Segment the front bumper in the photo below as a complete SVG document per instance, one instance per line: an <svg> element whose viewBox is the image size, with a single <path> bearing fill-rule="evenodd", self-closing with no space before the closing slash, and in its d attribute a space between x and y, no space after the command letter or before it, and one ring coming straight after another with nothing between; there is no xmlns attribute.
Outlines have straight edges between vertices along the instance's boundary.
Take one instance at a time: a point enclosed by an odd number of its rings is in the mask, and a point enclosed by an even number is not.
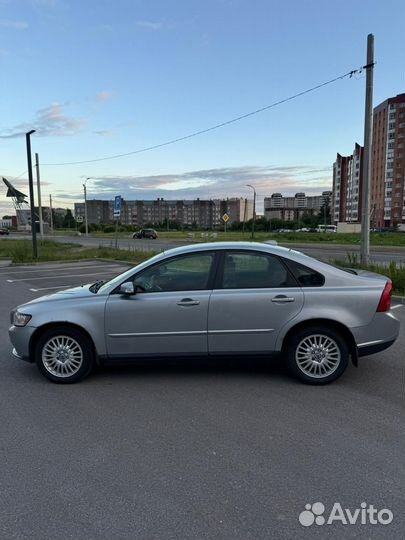
<svg viewBox="0 0 405 540"><path fill-rule="evenodd" d="M28 325L24 327L17 327L13 325L9 328L9 338L13 347L13 355L18 358L31 362L35 360L32 358L30 358L30 347L29 347L31 338L37 328Z"/></svg>

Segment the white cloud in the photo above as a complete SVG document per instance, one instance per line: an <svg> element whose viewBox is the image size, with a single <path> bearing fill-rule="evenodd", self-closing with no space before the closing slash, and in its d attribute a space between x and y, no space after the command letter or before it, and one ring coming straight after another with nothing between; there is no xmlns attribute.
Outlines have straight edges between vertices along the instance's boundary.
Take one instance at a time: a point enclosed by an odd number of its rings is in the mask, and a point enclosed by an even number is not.
<svg viewBox="0 0 405 540"><path fill-rule="evenodd" d="M24 30L28 27L28 23L24 22L26 21L14 20L4 19L0 19L0 27L13 29L16 30Z"/></svg>
<svg viewBox="0 0 405 540"><path fill-rule="evenodd" d="M102 91L95 95L95 101L98 103L104 103L110 100L111 100L113 94L109 91Z"/></svg>
<svg viewBox="0 0 405 540"><path fill-rule="evenodd" d="M36 130L38 136L65 136L74 135L82 131L86 124L86 120L69 117L65 112L66 105L57 103L53 103L39 110L38 110L33 121L19 124L0 133L0 139L21 137L28 131L32 129Z"/></svg>
<svg viewBox="0 0 405 540"><path fill-rule="evenodd" d="M159 30L163 28L163 24L162 22L144 21L137 21L137 26L147 29L152 30Z"/></svg>

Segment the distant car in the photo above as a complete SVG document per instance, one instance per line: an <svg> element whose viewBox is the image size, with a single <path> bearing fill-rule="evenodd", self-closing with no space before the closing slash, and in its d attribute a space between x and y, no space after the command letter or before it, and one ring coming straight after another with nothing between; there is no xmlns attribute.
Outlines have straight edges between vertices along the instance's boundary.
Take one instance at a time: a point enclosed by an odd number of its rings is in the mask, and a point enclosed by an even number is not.
<svg viewBox="0 0 405 540"><path fill-rule="evenodd" d="M156 239L158 238L157 232L153 229L147 228L143 229L140 229L142 230L135 232L132 236L133 239L139 239L143 238Z"/></svg>
<svg viewBox="0 0 405 540"><path fill-rule="evenodd" d="M310 232L310 229L305 227L301 228L300 228L295 231L297 232Z"/></svg>
<svg viewBox="0 0 405 540"><path fill-rule="evenodd" d="M0 235L9 235L10 233L8 229L6 228L0 228Z"/></svg>
<svg viewBox="0 0 405 540"><path fill-rule="evenodd" d="M42 374L53 382L73 383L88 375L95 364L120 362L138 358L171 357L260 355L269 358L279 354L291 373L306 383L323 384L334 381L344 372L350 360L357 366L357 357L382 351L394 343L399 333L400 323L391 309L392 282L384 276L360 270L345 271L290 249L262 243L234 242L214 242L176 248L157 255L109 281L100 281L34 299L12 311L9 333L15 356L36 363Z"/></svg>

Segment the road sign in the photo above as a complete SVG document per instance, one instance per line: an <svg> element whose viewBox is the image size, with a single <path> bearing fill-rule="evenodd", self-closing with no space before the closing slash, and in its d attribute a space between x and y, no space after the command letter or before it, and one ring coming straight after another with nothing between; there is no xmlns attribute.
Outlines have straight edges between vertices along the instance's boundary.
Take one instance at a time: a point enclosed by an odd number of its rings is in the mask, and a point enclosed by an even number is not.
<svg viewBox="0 0 405 540"><path fill-rule="evenodd" d="M121 196L119 195L117 196L115 196L114 205L114 218L118 219L119 217L120 219L121 211Z"/></svg>
<svg viewBox="0 0 405 540"><path fill-rule="evenodd" d="M222 217L222 220L225 222L223 223L227 223L230 219L229 215L226 212Z"/></svg>
<svg viewBox="0 0 405 540"><path fill-rule="evenodd" d="M83 217L82 215L78 215L76 218L76 222L78 223L82 223L83 221Z"/></svg>

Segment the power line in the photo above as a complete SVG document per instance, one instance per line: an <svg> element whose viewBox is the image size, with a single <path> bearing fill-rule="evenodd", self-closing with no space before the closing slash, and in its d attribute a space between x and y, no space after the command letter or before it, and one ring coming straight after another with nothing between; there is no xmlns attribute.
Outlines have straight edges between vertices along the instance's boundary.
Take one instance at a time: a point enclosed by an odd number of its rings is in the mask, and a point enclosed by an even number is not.
<svg viewBox="0 0 405 540"><path fill-rule="evenodd" d="M353 70L322 83L283 99L263 107L223 122L178 138L173 139L154 145L129 152L120 154L93 159L68 162L54 163L46 163L41 166L61 166L74 165L98 162L108 160L120 158L145 152L164 147L210 132L242 120L260 113L312 92L326 86L348 77L351 78L357 73L361 73L365 66Z"/></svg>

